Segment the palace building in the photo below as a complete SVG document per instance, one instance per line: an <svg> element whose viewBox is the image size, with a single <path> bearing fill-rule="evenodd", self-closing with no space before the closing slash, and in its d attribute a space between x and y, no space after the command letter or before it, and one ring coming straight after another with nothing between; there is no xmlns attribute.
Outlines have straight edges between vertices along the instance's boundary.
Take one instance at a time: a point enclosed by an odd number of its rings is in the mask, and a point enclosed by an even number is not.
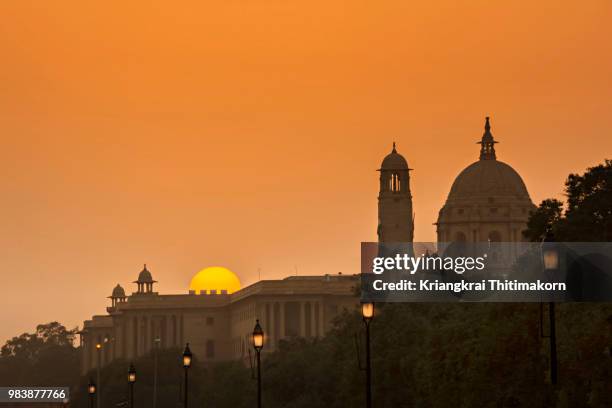
<svg viewBox="0 0 612 408"><path fill-rule="evenodd" d="M148 353L156 347L164 348L183 347L188 341L192 351L202 361L211 362L245 358L251 346L251 335L256 319L260 320L266 334L265 352L274 351L278 346L279 340L295 336L308 337L323 336L330 327L332 321L343 309L354 310L358 304L356 293L358 277L341 275L305 276L293 276L280 280L263 280L247 287L232 291L239 280L232 272L224 268L210 268L214 274L204 270L193 278L198 280L199 292L192 290L185 294L160 294L154 290L155 281L146 264L135 282L137 291L128 296L119 284L113 289L106 315L99 315L85 321L81 335L83 373L95 367L99 361L102 366L117 358L130 360Z"/></svg>
<svg viewBox="0 0 612 408"><path fill-rule="evenodd" d="M355 310L359 302L357 295L358 275L291 276L280 280L263 280L241 289L239 278L227 269L218 267L207 268L193 277L189 292L184 294L160 294L153 289L156 283L146 264L135 282L137 291L128 296L120 284L113 288L107 313L85 321L81 333L82 373L118 358L129 360L145 355L155 348L183 347L188 341L192 351L201 361L210 362L240 359L249 356L251 334L257 318L266 332L264 352L276 351L280 340L292 337L321 337L330 329L333 319L344 310ZM453 183L446 202L439 212L437 227L438 242L478 242L487 241L520 242L530 211L535 209L522 179L514 169L496 158L495 142L487 117L484 133L480 142L480 158L460 173ZM413 243L414 220L408 163L393 144L392 151L383 160L380 169L378 204L378 241L382 243Z"/></svg>

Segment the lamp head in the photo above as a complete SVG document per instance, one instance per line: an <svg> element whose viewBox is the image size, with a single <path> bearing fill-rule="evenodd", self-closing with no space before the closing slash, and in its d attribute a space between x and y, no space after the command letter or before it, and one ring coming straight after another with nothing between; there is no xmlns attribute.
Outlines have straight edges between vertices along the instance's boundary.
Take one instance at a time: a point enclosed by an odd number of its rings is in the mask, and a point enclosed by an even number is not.
<svg viewBox="0 0 612 408"><path fill-rule="evenodd" d="M192 354L189 347L189 343L187 343L185 349L183 353L183 365L185 368L189 368L191 366L192 360L193 355Z"/></svg>
<svg viewBox="0 0 612 408"><path fill-rule="evenodd" d="M133 384L134 383L136 382L136 371L134 365L131 363L129 367L128 374L128 382Z"/></svg>
<svg viewBox="0 0 612 408"><path fill-rule="evenodd" d="M90 395L94 395L95 394L97 390L96 385L91 378L88 385L88 392Z"/></svg>
<svg viewBox="0 0 612 408"><path fill-rule="evenodd" d="M361 308L362 314L364 321L368 322L373 319L374 311L374 303L370 302L366 302L368 303L363 303L361 304Z"/></svg>
<svg viewBox="0 0 612 408"><path fill-rule="evenodd" d="M559 248L555 240L555 238L550 227L546 231L545 236L542 242L541 249L542 260L545 271L551 271L559 269Z"/></svg>
<svg viewBox="0 0 612 408"><path fill-rule="evenodd" d="M264 342L264 333L258 319L257 318L256 323L256 324L253 331L252 336L253 347L258 351L259 351L263 348Z"/></svg>

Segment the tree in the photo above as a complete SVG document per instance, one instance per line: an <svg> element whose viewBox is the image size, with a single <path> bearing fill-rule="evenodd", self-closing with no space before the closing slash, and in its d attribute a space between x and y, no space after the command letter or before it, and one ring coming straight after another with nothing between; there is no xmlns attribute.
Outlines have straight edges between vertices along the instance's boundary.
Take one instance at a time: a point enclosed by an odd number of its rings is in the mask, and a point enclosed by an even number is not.
<svg viewBox="0 0 612 408"><path fill-rule="evenodd" d="M541 242L544 237L546 230L554 225L561 219L563 211L563 202L556 199L545 199L540 204L531 214L527 223L527 229L522 233L526 238L533 242Z"/></svg>
<svg viewBox="0 0 612 408"><path fill-rule="evenodd" d="M568 242L606 242L612 240L612 160L605 160L603 164L588 168L584 174L570 174L565 183L565 195L567 199L565 211L563 211L563 203L555 199L544 200L530 216L524 236L532 241L541 241L547 228L551 227L557 240Z"/></svg>
<svg viewBox="0 0 612 408"><path fill-rule="evenodd" d="M54 346L63 346L72 347L76 335L77 329L67 330L64 326L57 322L49 322L51 323L37 325L35 333L24 333L7 341L0 351L0 356L5 357L10 356L24 358L30 360L35 360L40 351L47 347Z"/></svg>
<svg viewBox="0 0 612 408"><path fill-rule="evenodd" d="M58 386L75 384L79 376L79 360L78 349L73 346L74 339L76 335L77 329L69 330L58 322L52 322L38 325L34 333L24 333L7 341L0 351L0 383L7 385L25 385Z"/></svg>

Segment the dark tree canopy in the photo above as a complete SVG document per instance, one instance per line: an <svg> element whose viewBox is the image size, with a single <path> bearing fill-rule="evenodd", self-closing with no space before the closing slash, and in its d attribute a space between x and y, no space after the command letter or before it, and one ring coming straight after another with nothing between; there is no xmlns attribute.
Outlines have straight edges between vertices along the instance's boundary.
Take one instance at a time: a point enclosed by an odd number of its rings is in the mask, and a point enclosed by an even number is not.
<svg viewBox="0 0 612 408"><path fill-rule="evenodd" d="M532 212L527 224L527 228L523 233L526 238L533 242L538 242L542 240L547 229L551 227L561 219L563 211L563 202L555 199L545 199L540 204L535 211Z"/></svg>
<svg viewBox="0 0 612 408"><path fill-rule="evenodd" d="M565 209L562 202L554 199L544 200L532 214L528 222L527 229L524 233L525 237L532 241L541 241L548 226L551 228L558 241L575 242L606 242L612 240L612 160L606 160L603 164L590 168L583 174L570 174L565 183L565 194L567 198Z"/></svg>
<svg viewBox="0 0 612 408"><path fill-rule="evenodd" d="M73 346L77 329L69 330L58 322L52 322L38 325L34 333L24 333L7 341L0 351L0 386L7 385L59 385L72 385L77 381L79 374L79 362L78 349Z"/></svg>

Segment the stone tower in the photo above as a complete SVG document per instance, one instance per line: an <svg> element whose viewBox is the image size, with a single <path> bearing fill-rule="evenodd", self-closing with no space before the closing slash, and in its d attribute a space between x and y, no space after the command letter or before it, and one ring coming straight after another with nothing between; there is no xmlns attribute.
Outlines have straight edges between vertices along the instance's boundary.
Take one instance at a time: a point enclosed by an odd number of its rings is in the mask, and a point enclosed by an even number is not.
<svg viewBox="0 0 612 408"><path fill-rule="evenodd" d="M412 198L410 188L410 177L409 173L410 169L406 160L403 156L398 153L394 142L392 152L385 157L379 170L380 174L380 189L378 199L378 242L385 243L413 242L414 221L412 205Z"/></svg>

